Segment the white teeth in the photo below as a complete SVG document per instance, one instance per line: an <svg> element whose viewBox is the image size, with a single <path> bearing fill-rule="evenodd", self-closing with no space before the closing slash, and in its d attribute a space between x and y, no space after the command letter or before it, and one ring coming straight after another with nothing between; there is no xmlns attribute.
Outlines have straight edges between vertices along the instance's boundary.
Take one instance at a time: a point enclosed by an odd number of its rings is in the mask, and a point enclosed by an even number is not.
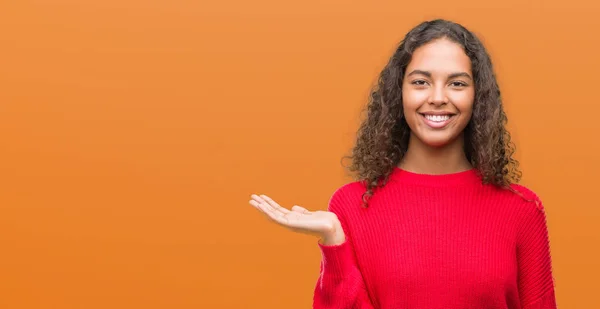
<svg viewBox="0 0 600 309"><path fill-rule="evenodd" d="M425 115L426 119L430 120L431 121L438 122L442 122L447 121L450 117L450 115Z"/></svg>

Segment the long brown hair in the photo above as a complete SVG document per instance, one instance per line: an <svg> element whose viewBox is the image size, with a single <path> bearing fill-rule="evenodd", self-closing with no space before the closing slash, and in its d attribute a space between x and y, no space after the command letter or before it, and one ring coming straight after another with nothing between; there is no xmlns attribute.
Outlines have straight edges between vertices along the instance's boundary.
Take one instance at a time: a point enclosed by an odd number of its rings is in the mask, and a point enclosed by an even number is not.
<svg viewBox="0 0 600 309"><path fill-rule="evenodd" d="M405 71L415 50L422 45L437 39L446 38L461 45L471 61L475 90L475 94L472 117L464 131L466 157L480 175L484 183L490 183L496 186L510 189L510 185L519 181L521 176L517 162L513 157L515 147L506 128L507 118L503 108L499 89L490 57L481 41L471 32L461 25L447 20L438 19L421 23L407 33L381 73L376 84L371 91L369 101L365 109L366 117L360 125L351 155L343 157L353 160L348 170L356 173L356 177L365 183L366 191L363 195L363 206L368 206L368 200L377 188L385 185L390 174L406 153L410 134L410 129L404 117L402 99L402 88Z"/></svg>

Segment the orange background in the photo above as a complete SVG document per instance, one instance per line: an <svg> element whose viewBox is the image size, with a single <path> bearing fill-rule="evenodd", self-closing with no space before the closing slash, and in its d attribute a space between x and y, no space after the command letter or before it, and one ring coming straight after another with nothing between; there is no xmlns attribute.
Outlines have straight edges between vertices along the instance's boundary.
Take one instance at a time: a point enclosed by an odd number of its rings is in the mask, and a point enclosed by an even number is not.
<svg viewBox="0 0 600 309"><path fill-rule="evenodd" d="M600 211L598 197L600 106L598 95L600 8L596 1L455 1L211 1L46 1L21 0L0 2L0 308L310 308L320 260L315 238L290 233L268 222L247 203L250 193L267 193L287 207L297 204L313 209L324 209L333 190L351 180L338 161L349 151L370 86L404 34L421 20L442 17L459 21L481 36L493 57L524 175L523 183L541 195L548 212L559 307L564 308L600 308L598 294L600 271Z"/></svg>

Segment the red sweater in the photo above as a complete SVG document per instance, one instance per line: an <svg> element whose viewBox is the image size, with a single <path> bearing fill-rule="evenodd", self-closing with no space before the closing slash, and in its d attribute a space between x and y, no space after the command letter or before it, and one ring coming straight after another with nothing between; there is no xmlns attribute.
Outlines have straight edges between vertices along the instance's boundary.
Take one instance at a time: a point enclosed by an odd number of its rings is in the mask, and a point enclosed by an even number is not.
<svg viewBox="0 0 600 309"><path fill-rule="evenodd" d="M322 252L321 271L314 293L314 308L453 309L556 309L548 233L544 209L536 194L519 184L512 187L523 195L482 183L475 170L443 175L427 175L413 173L395 168L385 186L375 192L366 209L359 204L365 188L362 182L352 182L341 187L332 195L328 208L339 217L346 235L346 242L337 246L326 246L319 243Z"/></svg>

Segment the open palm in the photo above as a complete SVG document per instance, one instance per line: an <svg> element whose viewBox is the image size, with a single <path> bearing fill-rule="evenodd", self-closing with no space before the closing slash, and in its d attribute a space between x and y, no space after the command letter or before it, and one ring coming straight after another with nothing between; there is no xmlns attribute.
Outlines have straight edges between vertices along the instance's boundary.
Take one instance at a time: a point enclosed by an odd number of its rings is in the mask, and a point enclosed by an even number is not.
<svg viewBox="0 0 600 309"><path fill-rule="evenodd" d="M338 218L334 213L327 211L310 211L300 206L294 206L289 210L281 206L266 195L251 195L252 199L249 203L264 214L272 221L296 232L324 237L324 235L329 235L336 232L336 229L341 229Z"/></svg>

